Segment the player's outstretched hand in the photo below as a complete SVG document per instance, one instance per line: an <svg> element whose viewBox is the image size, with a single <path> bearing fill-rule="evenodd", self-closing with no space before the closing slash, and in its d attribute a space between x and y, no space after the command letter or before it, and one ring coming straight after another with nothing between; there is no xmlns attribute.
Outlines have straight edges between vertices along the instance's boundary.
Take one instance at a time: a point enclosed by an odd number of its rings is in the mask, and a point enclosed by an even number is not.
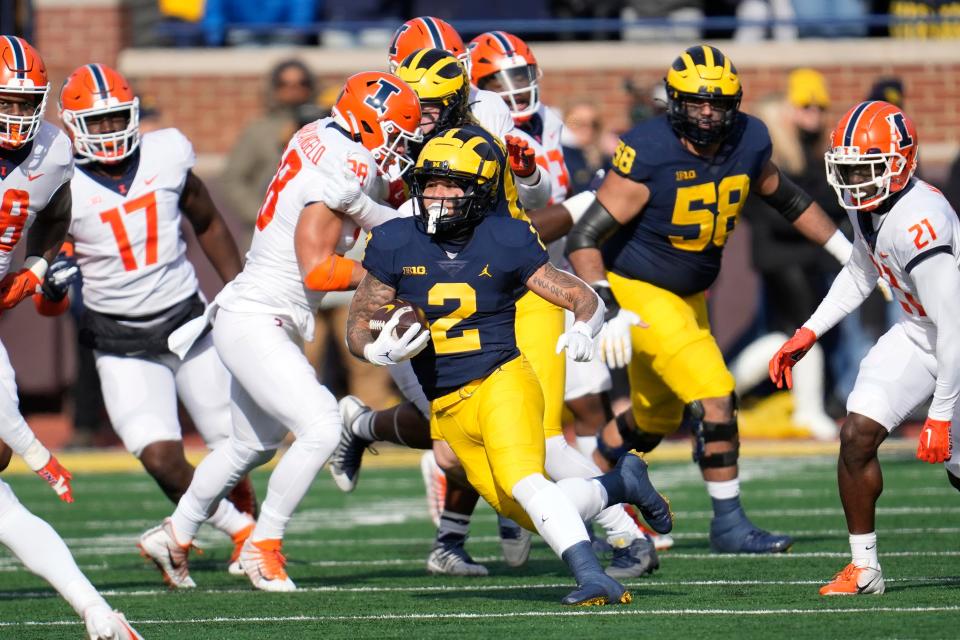
<svg viewBox="0 0 960 640"><path fill-rule="evenodd" d="M67 469L63 467L55 457L51 455L49 461L40 469L35 472L48 483L61 500L67 503L73 503L72 489L70 482L72 475Z"/></svg>
<svg viewBox="0 0 960 640"><path fill-rule="evenodd" d="M568 357L578 362L583 362L593 360L596 349L591 330L588 324L578 320L571 328L559 337L556 347L557 355L566 349Z"/></svg>
<svg viewBox="0 0 960 640"><path fill-rule="evenodd" d="M506 144L510 167L513 173L517 176L523 178L530 177L537 169L535 157L535 151L529 145L527 141L517 136L506 135L504 139Z"/></svg>
<svg viewBox="0 0 960 640"><path fill-rule="evenodd" d="M775 383L778 388L784 388L784 383L787 389L792 389L792 368L816 343L817 337L814 332L802 326L780 349L769 362L769 374L771 381Z"/></svg>
<svg viewBox="0 0 960 640"><path fill-rule="evenodd" d="M386 323L377 339L367 345L364 349L364 356L372 364L384 366L394 364L414 357L425 348L430 339L430 332L426 330L421 331L422 324L414 322L400 337L394 337L395 330L400 319L400 314L394 314Z"/></svg>
<svg viewBox="0 0 960 640"><path fill-rule="evenodd" d="M648 326L635 312L620 308L617 313L604 324L599 335L599 345L601 360L610 368L622 368L628 365L632 357L632 347L631 328L636 327L644 328Z"/></svg>
<svg viewBox="0 0 960 640"><path fill-rule="evenodd" d="M928 417L920 433L918 446L916 455L918 459L934 464L941 463L949 460L952 454L952 445L950 433L952 422L932 419Z"/></svg>
<svg viewBox="0 0 960 640"><path fill-rule="evenodd" d="M26 298L31 296L38 291L42 281L43 272L38 276L27 262L35 259L29 257L21 269L13 273L8 273L0 282L0 310L13 308ZM36 258L38 262L43 258Z"/></svg>

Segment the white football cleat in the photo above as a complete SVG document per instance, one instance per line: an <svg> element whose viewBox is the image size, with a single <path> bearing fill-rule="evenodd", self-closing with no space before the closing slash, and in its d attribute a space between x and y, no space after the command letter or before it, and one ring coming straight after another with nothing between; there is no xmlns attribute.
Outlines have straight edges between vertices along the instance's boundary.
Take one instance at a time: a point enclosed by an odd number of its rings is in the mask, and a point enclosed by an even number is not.
<svg viewBox="0 0 960 640"><path fill-rule="evenodd" d="M168 517L159 525L142 533L138 546L143 556L153 561L161 572L164 580L172 588L195 588L196 584L189 574L188 561L188 555L192 544L182 545L177 542L173 532L172 520Z"/></svg>
<svg viewBox="0 0 960 640"><path fill-rule="evenodd" d="M487 568L473 560L462 545L449 545L437 544L431 551L427 559L426 567L429 574L436 575L469 576L488 576Z"/></svg>
<svg viewBox="0 0 960 640"><path fill-rule="evenodd" d="M341 399L338 404L340 414L342 421L340 440L329 461L330 472L337 487L344 492L352 492L356 487L364 453L371 445L372 441L361 438L354 433L352 425L363 415L372 411L355 396L349 395Z"/></svg>
<svg viewBox="0 0 960 640"><path fill-rule="evenodd" d="M286 560L281 551L282 545L282 539L268 539L257 541L248 538L242 548L240 555L240 565L255 588L266 591L277 592L291 592L297 589L285 570Z"/></svg>
<svg viewBox="0 0 960 640"><path fill-rule="evenodd" d="M89 640L143 640L143 636L138 633L130 624L122 613L111 610L107 607L99 605L87 608L84 612L84 621Z"/></svg>
<svg viewBox="0 0 960 640"><path fill-rule="evenodd" d="M819 592L822 596L845 595L858 595L867 594L882 595L885 591L885 584L880 567L858 567L850 563L834 577L832 581L820 588Z"/></svg>
<svg viewBox="0 0 960 640"><path fill-rule="evenodd" d="M234 546L228 567L228 574L235 576L244 576L245 574L240 564L239 560L241 551L244 544L254 530L255 524L251 519L250 524L232 536L232 541Z"/></svg>
<svg viewBox="0 0 960 640"><path fill-rule="evenodd" d="M421 458L420 466L425 488L429 515L435 526L439 527L440 519L445 507L446 479L444 471L440 468L432 451L426 451Z"/></svg>

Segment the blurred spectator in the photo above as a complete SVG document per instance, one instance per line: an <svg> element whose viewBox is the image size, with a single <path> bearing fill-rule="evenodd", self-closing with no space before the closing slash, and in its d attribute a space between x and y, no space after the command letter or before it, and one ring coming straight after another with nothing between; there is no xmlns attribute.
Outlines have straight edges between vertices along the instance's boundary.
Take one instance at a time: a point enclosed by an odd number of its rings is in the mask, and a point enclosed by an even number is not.
<svg viewBox="0 0 960 640"><path fill-rule="evenodd" d="M137 94L141 96L140 104L139 119L141 136L149 132L164 128L161 117L161 114L154 96L147 94Z"/></svg>
<svg viewBox="0 0 960 640"><path fill-rule="evenodd" d="M703 0L627 0L620 16L625 20L638 20L662 18L673 24L666 26L633 26L625 27L622 34L623 40L670 41L692 41L700 38L700 29L697 23L704 18Z"/></svg>
<svg viewBox="0 0 960 640"><path fill-rule="evenodd" d="M766 321L766 333L745 348L731 365L738 391L745 391L766 379L768 361L782 343L813 313L826 291L828 280L841 268L837 261L820 247L809 242L788 222L759 199L752 197L747 200L743 214L751 224L753 264L761 279L764 307L761 312ZM838 224L847 218L825 178L823 162L828 124L824 114L831 104L823 75L812 69L797 69L789 74L786 98L775 96L760 102L756 113L767 125L773 145L773 162L791 179L812 196ZM805 426L818 438L829 439L836 437L836 424L824 411L825 354L820 348L811 351L795 370L793 423Z"/></svg>
<svg viewBox="0 0 960 640"><path fill-rule="evenodd" d="M958 2L948 0L892 0L889 4L889 14L899 17L910 19L927 19L923 22L908 22L902 23L892 22L890 29L891 37L918 39L947 38L960 38L960 21L956 20L958 12Z"/></svg>
<svg viewBox="0 0 960 640"><path fill-rule="evenodd" d="M663 82L657 82L649 87L635 85L632 79L628 78L624 80L623 86L631 101L628 114L631 126L649 118L665 113L667 108L666 99L666 91Z"/></svg>
<svg viewBox="0 0 960 640"><path fill-rule="evenodd" d="M232 45L247 45L270 44L295 45L307 44L310 34L310 28L316 18L321 0L204 0L204 12L201 21L206 44L213 46L225 44ZM263 24L281 25L265 31L256 28Z"/></svg>
<svg viewBox="0 0 960 640"><path fill-rule="evenodd" d="M562 19L585 18L614 19L619 17L624 4L622 0L550 0L550 11L554 18ZM616 40L620 34L616 32L597 30L587 32L576 33L566 32L557 32L556 37L562 40L582 39L603 40Z"/></svg>
<svg viewBox="0 0 960 640"><path fill-rule="evenodd" d="M787 20L792 20L796 17L790 0L744 0L737 5L736 14L737 19L746 21ZM733 39L742 42L754 42L762 40L768 37L768 27L761 25L745 25L737 28ZM776 24L769 31L774 40L795 40L798 35L798 28L792 24Z"/></svg>
<svg viewBox="0 0 960 640"><path fill-rule="evenodd" d="M866 100L882 100L903 108L905 99L903 83L898 77L881 77L876 80L872 86Z"/></svg>
<svg viewBox="0 0 960 640"><path fill-rule="evenodd" d="M601 139L602 128L598 110L592 103L576 103L567 110L561 135L564 156L571 179L571 195L581 192L588 187L596 172L606 166L611 159L602 152Z"/></svg>
<svg viewBox="0 0 960 640"><path fill-rule="evenodd" d="M313 76L305 64L298 60L292 59L279 63L271 72L267 83L266 114L248 124L231 150L222 177L223 186L233 212L245 222L246 238L238 238L238 245L243 249L248 246L260 204L279 163L283 151L302 119L301 111L315 108L313 104L315 85Z"/></svg>
<svg viewBox="0 0 960 640"><path fill-rule="evenodd" d="M824 37L828 38L847 37L857 37L867 35L866 17L868 12L864 0L793 0L793 7L797 19L805 23L799 27L799 37Z"/></svg>

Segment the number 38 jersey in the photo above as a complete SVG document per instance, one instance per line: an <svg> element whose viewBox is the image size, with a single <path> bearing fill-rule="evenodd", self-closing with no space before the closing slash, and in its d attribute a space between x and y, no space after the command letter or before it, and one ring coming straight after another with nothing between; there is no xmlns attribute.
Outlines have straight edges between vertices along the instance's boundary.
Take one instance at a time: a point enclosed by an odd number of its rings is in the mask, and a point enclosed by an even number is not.
<svg viewBox="0 0 960 640"><path fill-rule="evenodd" d="M46 207L57 190L72 177L74 168L71 141L59 128L42 121L40 130L33 141L20 150L8 152L8 157L0 160L0 235L0 277L5 276L10 269L14 249L33 222L38 212Z"/></svg>
<svg viewBox="0 0 960 640"><path fill-rule="evenodd" d="M195 164L195 154L189 140L177 129L169 128L144 134L139 148L129 160L127 172L118 179L99 174L92 166L77 165L78 170L71 183L73 208L70 229L83 279L84 305L100 313L133 317L144 316L163 311L197 292L198 283L193 267L186 257L186 244L181 232L181 215L179 202L188 172Z"/></svg>
<svg viewBox="0 0 960 640"><path fill-rule="evenodd" d="M217 296L217 304L228 310L242 312L282 313L290 316L306 339L311 339L313 331L313 315L326 292L309 290L304 285L294 245L294 235L302 210L310 204L323 201L324 181L346 169L352 170L360 180L364 193L373 198L378 190L376 178L377 167L371 154L365 147L349 138L329 117L308 124L298 131L289 142L278 169L268 188L256 222L256 229L243 271ZM354 219L345 218L335 251L341 255L355 244L360 228ZM364 221L364 226L373 226L383 220Z"/></svg>
<svg viewBox="0 0 960 640"><path fill-rule="evenodd" d="M624 277L644 281L685 297L706 290L718 276L725 241L734 228L751 187L771 157L771 143L766 127L756 118L740 112L731 133L713 158L698 157L685 149L664 115L640 123L622 136L613 159L612 170L623 177L642 183L650 189L650 199L643 210L603 245L602 251L606 268Z"/></svg>

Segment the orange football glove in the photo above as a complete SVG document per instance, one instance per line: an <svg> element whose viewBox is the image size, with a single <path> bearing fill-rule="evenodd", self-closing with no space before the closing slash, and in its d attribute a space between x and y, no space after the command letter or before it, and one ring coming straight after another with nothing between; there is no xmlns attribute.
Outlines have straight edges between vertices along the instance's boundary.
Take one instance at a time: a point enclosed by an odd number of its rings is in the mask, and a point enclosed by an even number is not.
<svg viewBox="0 0 960 640"><path fill-rule="evenodd" d="M771 360L769 364L769 374L771 381L775 383L778 388L783 388L785 383L787 389L792 389L792 368L812 347L816 343L817 337L809 328L801 327L780 349Z"/></svg>
<svg viewBox="0 0 960 640"><path fill-rule="evenodd" d="M928 417L920 434L916 457L921 460L934 464L945 462L952 456L952 444L950 434L951 422L932 419Z"/></svg>
<svg viewBox="0 0 960 640"><path fill-rule="evenodd" d="M74 501L70 484L72 474L67 469L63 467L55 457L51 455L49 460L45 466L35 472L46 481L57 494L61 500L67 503L71 503Z"/></svg>
<svg viewBox="0 0 960 640"><path fill-rule="evenodd" d="M26 267L14 273L8 273L0 282L0 309L10 309L14 307L26 298L31 296L39 290L42 280L34 272Z"/></svg>
<svg viewBox="0 0 960 640"><path fill-rule="evenodd" d="M409 190L402 177L388 182L388 192L385 198L385 203L397 210L405 201L409 199Z"/></svg>
<svg viewBox="0 0 960 640"><path fill-rule="evenodd" d="M529 145L527 141L519 137L507 135L505 138L510 167L514 174L518 177L524 178L532 176L537 169L535 157L535 152Z"/></svg>

